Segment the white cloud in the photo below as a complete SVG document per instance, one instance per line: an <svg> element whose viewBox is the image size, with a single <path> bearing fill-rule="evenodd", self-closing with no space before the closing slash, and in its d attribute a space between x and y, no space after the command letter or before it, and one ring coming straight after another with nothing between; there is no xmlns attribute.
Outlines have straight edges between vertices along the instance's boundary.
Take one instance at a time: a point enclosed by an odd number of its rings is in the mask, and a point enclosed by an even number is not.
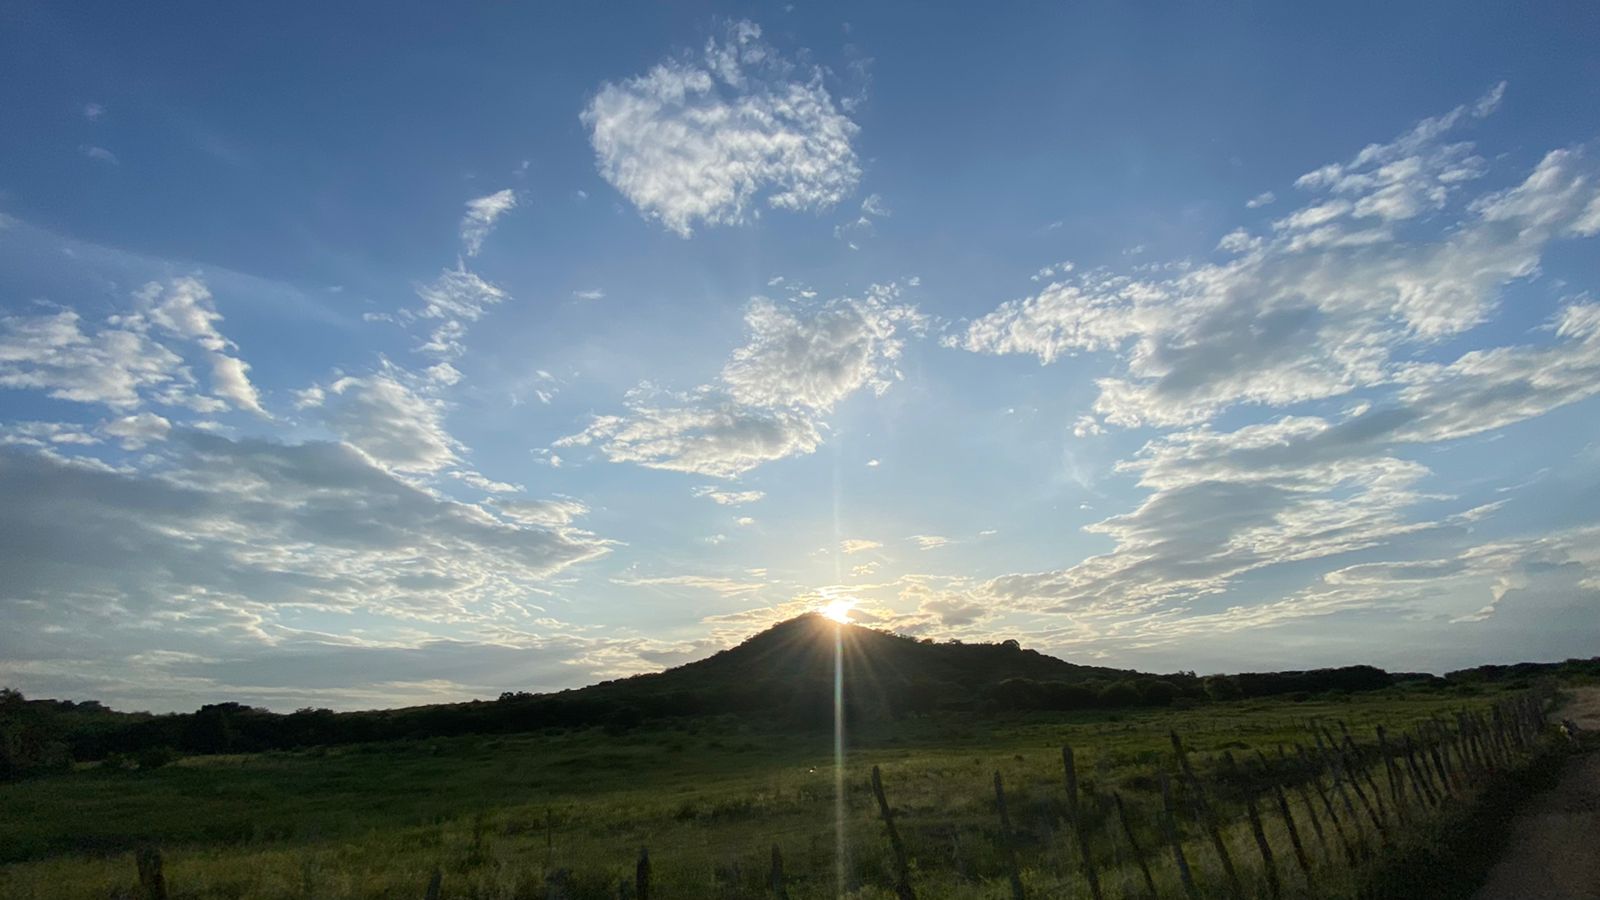
<svg viewBox="0 0 1600 900"><path fill-rule="evenodd" d="M236 407L263 416L267 415L260 404L259 395L248 377L249 365L239 358L227 353L237 347L222 335L218 327L223 318L216 309L211 292L203 281L195 277L179 277L166 283L150 282L135 294L138 304L136 316L123 320L127 324L138 328L140 316L167 333L194 342L207 351L212 369L212 392Z"/></svg>
<svg viewBox="0 0 1600 900"><path fill-rule="evenodd" d="M347 376L338 379L326 388L327 397L320 409L323 421L347 443L381 465L397 472L434 473L457 462L459 446L443 426L444 407L440 401L420 394L402 382L399 370L391 370L362 377Z"/></svg>
<svg viewBox="0 0 1600 900"><path fill-rule="evenodd" d="M82 113L85 118L91 121L95 121L101 118L104 114L106 110L102 104L95 102L89 102L83 106Z"/></svg>
<svg viewBox="0 0 1600 900"><path fill-rule="evenodd" d="M120 159L111 151L102 147L91 145L84 145L79 148L84 156L94 161L114 166L120 165Z"/></svg>
<svg viewBox="0 0 1600 900"><path fill-rule="evenodd" d="M713 486L707 485L694 488L692 492L694 496L707 498L720 505L731 506L757 502L765 497L765 492L757 490L736 491L723 489Z"/></svg>
<svg viewBox="0 0 1600 900"><path fill-rule="evenodd" d="M1249 200L1246 204L1247 208L1257 208L1268 205L1276 201L1276 195L1271 191L1265 191Z"/></svg>
<svg viewBox="0 0 1600 900"><path fill-rule="evenodd" d="M1206 427L1173 433L1152 441L1118 470L1137 474L1150 495L1136 510L1092 525L1087 530L1112 536L1116 549L1059 572L998 578L989 588L1009 603L1047 602L1116 612L1223 590L1245 573L1286 562L1318 558L1381 545L1397 537L1483 517L1484 510L1471 510L1454 520L1412 522L1405 514L1423 499L1447 499L1420 494L1415 488L1430 470L1397 454L1398 446L1434 444L1505 427L1600 393L1600 307L1581 300L1565 307L1556 319L1554 343L1469 351L1450 363L1411 364L1401 369L1393 395L1375 405L1361 405L1338 421L1312 416L1290 416L1225 432Z"/></svg>
<svg viewBox="0 0 1600 900"><path fill-rule="evenodd" d="M819 304L782 304L758 296L746 308L747 343L734 351L721 372L720 382L685 394L665 394L650 387L630 392L625 415L596 416L584 431L555 442L557 447L596 445L612 462L633 462L650 467L734 478L768 461L814 452L823 439L823 418L841 400L865 387L881 394L900 375L894 366L903 348L903 330L921 328L922 319L911 306L898 304L895 286L874 286L863 299L843 298Z"/></svg>
<svg viewBox="0 0 1600 900"><path fill-rule="evenodd" d="M42 390L52 397L75 402L101 404L121 411L141 405L141 394L191 387L195 381L179 355L135 329L105 328L86 334L76 311L62 310L53 314L0 317L0 388Z"/></svg>
<svg viewBox="0 0 1600 900"><path fill-rule="evenodd" d="M100 431L120 440L122 447L129 450L138 450L149 444L166 440L171 430L171 422L164 417L151 413L145 412L112 421L101 426Z"/></svg>
<svg viewBox="0 0 1600 900"><path fill-rule="evenodd" d="M632 462L652 468L734 478L764 463L814 451L823 439L819 424L811 415L789 411L758 409L704 395L694 395L678 405L663 405L645 397L630 401L627 416L597 416L583 432L555 441L555 447L598 445L611 462Z"/></svg>
<svg viewBox="0 0 1600 900"><path fill-rule="evenodd" d="M467 323L480 319L489 308L505 301L508 297L505 291L462 266L452 269L446 269L431 283L416 286L416 293L424 303L419 311L402 310L402 319L409 321L419 318L438 322L428 339L418 350L443 359L457 358L465 352L463 342Z"/></svg>
<svg viewBox="0 0 1600 900"><path fill-rule="evenodd" d="M1121 426L1194 424L1239 403L1278 406L1340 395L1392 379L1400 353L1462 333L1490 317L1506 284L1535 275L1546 246L1559 239L1589 236L1600 230L1600 219L1587 211L1600 201L1600 181L1595 163L1577 148L1548 154L1520 184L1461 205L1453 202L1462 186L1483 173L1485 165L1466 142L1442 143L1446 131L1492 105L1493 91L1483 103L1425 121L1392 143L1367 147L1350 163L1329 165L1300 179L1301 187L1335 193L1278 219L1270 236L1253 237L1242 230L1224 242L1237 258L1184 270L1173 278L1149 280L1096 271L1052 283L1033 297L1007 302L946 342L978 353L1032 353L1045 362L1079 352L1113 351L1125 364L1125 373L1101 379L1094 410L1104 422ZM1455 217L1432 239L1396 236L1393 223L1426 210L1449 210Z"/></svg>
<svg viewBox="0 0 1600 900"><path fill-rule="evenodd" d="M604 290L598 289L587 289L583 290L578 290L573 292L572 298L583 301L597 301L603 299L606 295Z"/></svg>
<svg viewBox="0 0 1600 900"><path fill-rule="evenodd" d="M236 348L218 329L221 317L203 280L181 276L163 284L152 282L136 292L129 308L88 329L77 312L65 308L49 314L0 317L0 387L43 391L53 398L130 410L148 402L185 407L201 412L216 412L230 405L266 417L248 375L249 365L228 352ZM187 342L198 346L211 369L211 398L196 393L197 382L182 353Z"/></svg>
<svg viewBox="0 0 1600 900"><path fill-rule="evenodd" d="M590 510L587 504L573 498L554 498L550 499L521 499L496 501L495 507L507 518L526 524L552 528L569 526L577 519L587 515Z"/></svg>
<svg viewBox="0 0 1600 900"><path fill-rule="evenodd" d="M467 204L467 211L460 224L460 235L467 256L478 256L484 241L491 232L497 220L517 206L518 198L514 190L508 188L489 195L471 200Z"/></svg>
<svg viewBox="0 0 1600 900"><path fill-rule="evenodd" d="M125 470L23 450L0 450L0 506L6 510L7 527L0 530L0 617L0 657L10 665L38 659L93 668L110 659L125 676L139 653L164 652L211 658L272 647L288 634L280 619L294 610L363 611L415 622L504 623L530 620L537 612L521 599L552 575L607 551L604 543L571 528L535 526L495 515L491 508L449 501L388 474L348 447L331 443L285 444L172 431L165 463L153 471Z"/></svg>
<svg viewBox="0 0 1600 900"><path fill-rule="evenodd" d="M946 545L952 543L951 539L947 537L936 535L924 535L921 534L909 536L908 540L915 542L921 550L927 550L935 549Z"/></svg>
<svg viewBox="0 0 1600 900"><path fill-rule="evenodd" d="M747 344L734 351L721 376L735 400L754 406L808 408L826 412L847 396L866 386L881 395L900 374L894 367L902 352L904 329L920 327L920 318L912 307L893 303L898 291L880 288L864 300L837 300L812 309L756 297L746 308Z"/></svg>
<svg viewBox="0 0 1600 900"><path fill-rule="evenodd" d="M840 550L847 555L852 555L870 550L882 548L882 543L874 540L853 538L840 540Z"/></svg>
<svg viewBox="0 0 1600 900"><path fill-rule="evenodd" d="M854 189L861 173L851 142L858 128L837 106L825 86L821 69L787 60L760 39L760 29L748 21L731 24L723 38L711 38L702 52L664 61L643 76L601 86L582 113L602 176L648 217L687 238L696 224L721 225L742 223L752 215L751 206L762 197L770 208L798 210L831 208Z"/></svg>
<svg viewBox="0 0 1600 900"><path fill-rule="evenodd" d="M618 578L611 579L614 583L632 586L661 587L682 587L713 592L722 596L738 596L756 593L768 586L762 582L751 582L722 577L698 575L677 575L669 576Z"/></svg>

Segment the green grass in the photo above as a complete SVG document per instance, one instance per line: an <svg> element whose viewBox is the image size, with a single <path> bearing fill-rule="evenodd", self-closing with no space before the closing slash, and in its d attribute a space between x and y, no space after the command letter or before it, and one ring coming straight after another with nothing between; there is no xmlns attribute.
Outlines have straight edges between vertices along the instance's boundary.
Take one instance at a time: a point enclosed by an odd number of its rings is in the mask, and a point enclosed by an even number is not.
<svg viewBox="0 0 1600 900"><path fill-rule="evenodd" d="M111 896L136 882L131 849L146 842L162 848L173 898L368 898L420 895L434 867L442 869L445 897L544 897L550 872L567 870L571 897L615 897L621 880L631 881L639 847L649 847L658 894L669 897L762 896L772 846L782 848L791 898L835 896L835 789L830 733L792 733L718 720L647 727L619 737L592 730L498 737L470 737L243 756L191 758L148 773L93 769L0 787L0 897L45 899ZM1445 692L1392 690L1338 700L1239 702L1168 711L1026 715L999 719L945 716L873 723L852 730L846 773L846 884L857 897L888 897L892 867L866 776L878 764L912 858L919 897L1009 897L992 790L993 772L1004 776L1025 881L1035 896L1086 896L1060 817L1063 800L1060 746L1074 745L1081 781L1100 792L1122 791L1147 849L1156 852L1154 774L1171 766L1168 731L1177 729L1200 764L1226 749L1243 758L1306 738L1307 719L1343 720L1361 740L1380 722L1393 730L1488 699ZM1108 896L1121 896L1134 871L1124 845L1106 830L1097 839ZM1312 847L1320 868L1319 897L1353 890L1353 874ZM1248 830L1234 825L1227 838L1248 879L1259 879L1259 858ZM1304 889L1275 814L1267 822L1290 895ZM1187 853L1204 878L1215 885L1215 858L1190 824ZM1177 885L1171 863L1164 853L1153 861L1162 885Z"/></svg>

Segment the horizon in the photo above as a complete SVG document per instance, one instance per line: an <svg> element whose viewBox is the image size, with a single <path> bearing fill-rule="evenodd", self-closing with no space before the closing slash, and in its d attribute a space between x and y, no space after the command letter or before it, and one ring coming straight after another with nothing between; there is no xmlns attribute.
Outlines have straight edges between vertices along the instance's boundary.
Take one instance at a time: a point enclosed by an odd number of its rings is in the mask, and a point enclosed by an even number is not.
<svg viewBox="0 0 1600 900"><path fill-rule="evenodd" d="M717 4L694 11L488 8L402 10L66 9L25 1L0 14L0 99L16 137L0 146L0 686L163 713L228 699L269 708L379 709L573 688L697 661L805 612L934 641L1006 641L1075 663L1161 673L1301 670L1361 664L1407 673L1596 656L1600 645L1600 89L1590 45L1600 23L1595 6L1386 9L1381 34L1363 8L1252 11L1100 5L1044 10Z"/></svg>

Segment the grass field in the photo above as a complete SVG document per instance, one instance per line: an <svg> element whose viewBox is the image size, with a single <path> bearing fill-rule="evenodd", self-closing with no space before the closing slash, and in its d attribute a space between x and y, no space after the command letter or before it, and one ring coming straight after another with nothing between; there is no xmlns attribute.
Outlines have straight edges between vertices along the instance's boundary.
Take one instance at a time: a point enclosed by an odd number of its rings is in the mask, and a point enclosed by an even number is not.
<svg viewBox="0 0 1600 900"><path fill-rule="evenodd" d="M1431 716L1487 703L1492 694L1391 690L1336 699L1222 702L1184 710L1030 715L1006 718L932 717L868 724L851 730L845 776L846 859L840 867L835 848L835 782L831 732L790 734L720 719L641 728L617 737L596 729L503 737L471 737L229 757L194 757L153 771L79 771L0 787L0 897L44 900L113 896L137 883L131 849L146 842L162 848L173 898L420 898L435 867L442 871L444 897L498 898L547 897L552 873L565 869L566 897L617 897L620 882L632 882L639 847L649 847L656 893L665 897L763 896L774 844L782 850L789 897L832 897L841 868L847 894L862 897L891 897L892 866L867 775L878 764L912 861L918 897L1010 897L991 780L997 770L1005 781L1022 875L1031 896L1088 896L1060 820L1064 799L1060 746L1075 747L1081 781L1101 794L1123 793L1164 885L1176 877L1154 830L1155 773L1172 765L1168 730L1178 731L1201 765L1225 749L1242 758L1307 739L1306 720L1344 721L1359 740L1370 740L1376 723L1397 731ZM1098 849L1107 896L1122 896L1136 876L1122 844L1106 836ZM1351 875L1329 852L1312 850L1327 876L1319 879L1319 896L1339 895ZM1236 828L1227 835L1236 859L1258 861L1249 832ZM1196 834L1189 834L1191 863L1203 874L1215 864Z"/></svg>

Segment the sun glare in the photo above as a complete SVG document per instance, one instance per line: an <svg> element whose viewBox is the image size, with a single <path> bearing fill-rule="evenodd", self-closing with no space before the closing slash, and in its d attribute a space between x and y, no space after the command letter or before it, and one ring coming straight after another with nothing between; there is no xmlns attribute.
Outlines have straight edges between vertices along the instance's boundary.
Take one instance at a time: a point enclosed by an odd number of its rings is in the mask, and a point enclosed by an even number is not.
<svg viewBox="0 0 1600 900"><path fill-rule="evenodd" d="M840 623L850 624L850 612L858 602L851 599L837 599L831 601L819 608L818 612L828 618Z"/></svg>

